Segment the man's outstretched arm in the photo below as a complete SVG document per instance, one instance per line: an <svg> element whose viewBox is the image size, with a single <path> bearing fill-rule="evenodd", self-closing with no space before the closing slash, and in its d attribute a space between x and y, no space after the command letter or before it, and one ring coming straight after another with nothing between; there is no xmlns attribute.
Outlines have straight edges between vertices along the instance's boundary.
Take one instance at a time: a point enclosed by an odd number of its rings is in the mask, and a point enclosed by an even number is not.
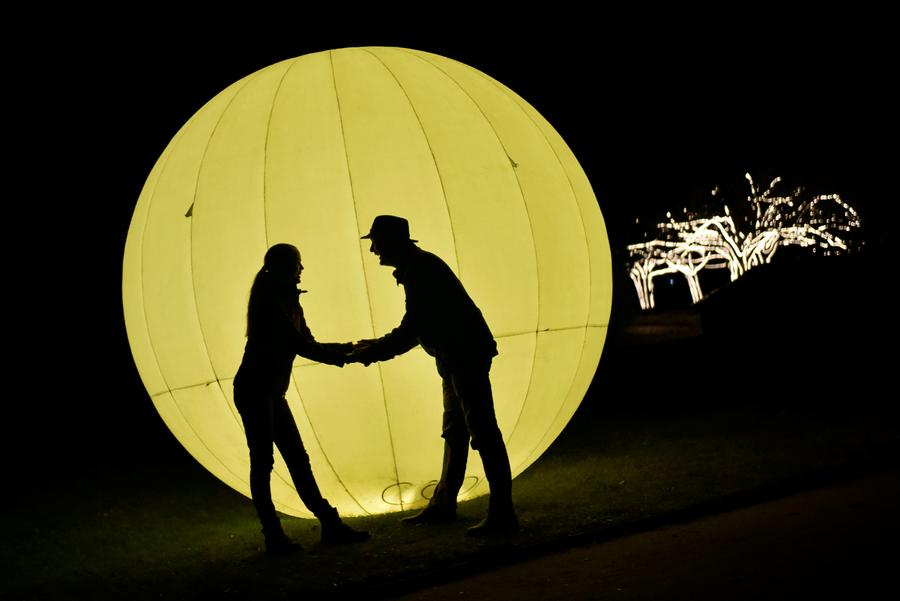
<svg viewBox="0 0 900 601"><path fill-rule="evenodd" d="M374 362L388 360L396 356L407 352L419 344L418 339L411 325L411 321L407 315L403 319L398 327L380 338L360 340L354 344L354 348L347 356L348 361L361 363L368 365Z"/></svg>

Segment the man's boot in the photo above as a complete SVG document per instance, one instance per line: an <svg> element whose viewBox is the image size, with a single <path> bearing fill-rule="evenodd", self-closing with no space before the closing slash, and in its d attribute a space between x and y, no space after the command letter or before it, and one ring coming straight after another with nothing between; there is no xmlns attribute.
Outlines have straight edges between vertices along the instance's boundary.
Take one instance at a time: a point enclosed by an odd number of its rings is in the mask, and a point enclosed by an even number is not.
<svg viewBox="0 0 900 601"><path fill-rule="evenodd" d="M500 440L497 444L480 450L482 460L490 488L490 497L487 517L479 523L468 529L467 534L473 536L510 535L519 532L519 523L513 506L512 497L511 476L507 451Z"/></svg>
<svg viewBox="0 0 900 601"><path fill-rule="evenodd" d="M432 524L447 523L455 520L456 516L456 509L455 505L451 507L447 505L430 504L421 511L414 515L401 519L401 522L407 525Z"/></svg>
<svg viewBox="0 0 900 601"><path fill-rule="evenodd" d="M514 510L511 505L507 509L501 510L493 510L489 509L488 516L480 522L467 530L467 535L476 537L481 536L506 536L513 535L519 532L519 525L517 517Z"/></svg>

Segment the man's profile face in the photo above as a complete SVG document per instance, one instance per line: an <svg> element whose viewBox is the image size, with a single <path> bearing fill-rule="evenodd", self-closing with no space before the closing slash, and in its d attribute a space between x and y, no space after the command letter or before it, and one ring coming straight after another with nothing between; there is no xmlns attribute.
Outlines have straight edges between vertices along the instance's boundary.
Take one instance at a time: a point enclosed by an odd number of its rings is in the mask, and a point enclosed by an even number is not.
<svg viewBox="0 0 900 601"><path fill-rule="evenodd" d="M383 241L379 244L375 238L371 238L370 251L377 256L381 265L393 266L393 264L390 260L390 253L385 254L386 247L388 250L390 245L386 245Z"/></svg>
<svg viewBox="0 0 900 601"><path fill-rule="evenodd" d="M377 247L375 239L371 239L370 242L370 252L380 257L380 253Z"/></svg>

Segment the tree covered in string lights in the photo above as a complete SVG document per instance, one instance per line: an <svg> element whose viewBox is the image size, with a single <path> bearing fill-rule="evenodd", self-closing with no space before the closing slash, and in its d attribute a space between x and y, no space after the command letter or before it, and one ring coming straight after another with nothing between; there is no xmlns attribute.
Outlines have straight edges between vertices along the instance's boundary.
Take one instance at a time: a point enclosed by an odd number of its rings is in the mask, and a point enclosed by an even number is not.
<svg viewBox="0 0 900 601"><path fill-rule="evenodd" d="M655 307L654 278L679 273L686 279L694 304L704 297L699 275L703 270L726 270L732 282L754 267L770 262L778 249L785 246L794 246L825 255L839 254L857 249L857 234L861 226L858 213L837 194L808 195L801 186L786 194L778 194L782 178L777 177L764 189L758 188L749 173L745 175L751 190L745 201L732 210L726 201L722 201L720 215L709 208L702 212L684 212L684 220L676 221L671 212L667 213L667 221L656 224L655 230L644 241L629 245L628 268L643 310ZM719 187L711 191L712 196L721 198Z"/></svg>

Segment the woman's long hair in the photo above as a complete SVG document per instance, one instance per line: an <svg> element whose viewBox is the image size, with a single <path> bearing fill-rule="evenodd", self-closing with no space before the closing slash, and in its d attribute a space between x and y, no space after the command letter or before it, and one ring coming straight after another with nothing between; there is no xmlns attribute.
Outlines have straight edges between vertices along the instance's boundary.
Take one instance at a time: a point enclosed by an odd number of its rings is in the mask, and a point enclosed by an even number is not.
<svg viewBox="0 0 900 601"><path fill-rule="evenodd" d="M284 243L279 243L269 248L264 257L264 266L257 272L250 290L247 314L247 322L246 335L249 335L250 324L260 299L260 291L267 284L266 279L272 277L285 277L293 272L300 254L298 249L292 245Z"/></svg>

